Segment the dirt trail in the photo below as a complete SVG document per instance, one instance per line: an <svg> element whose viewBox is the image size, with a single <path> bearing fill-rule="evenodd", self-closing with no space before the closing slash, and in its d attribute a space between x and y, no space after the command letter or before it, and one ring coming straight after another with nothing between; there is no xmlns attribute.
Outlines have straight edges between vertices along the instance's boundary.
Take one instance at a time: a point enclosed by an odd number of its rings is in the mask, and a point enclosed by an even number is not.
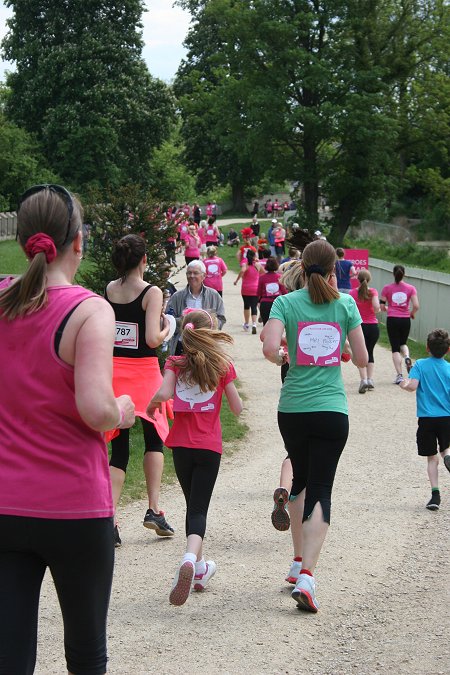
<svg viewBox="0 0 450 675"><path fill-rule="evenodd" d="M388 673L399 675L444 675L450 671L449 622L450 591L449 552L450 475L440 467L442 506L436 514L423 508L429 496L424 460L415 454L415 398L392 384L393 369L389 352L376 348L375 392L358 395L358 371L350 364L343 365L350 407L350 437L339 466L334 489L331 527L316 572L320 610L316 616L298 611L284 580L292 557L290 533L276 532L270 522L273 489L278 485L279 469L284 453L275 418L280 383L279 368L263 360L259 338L242 332L242 302L238 288L231 285L236 275L230 271L225 278L226 329L234 336L236 368L246 396L244 417L250 428L249 436L223 461L209 514L205 553L219 564L217 574L204 594L193 594L182 608L170 607L168 597L175 568L184 550L184 502L178 484L164 489L161 503L177 533L173 539L158 539L141 526L146 502L133 503L120 511L123 545L117 554L108 630L111 675L154 674L307 674L334 675ZM64 673L61 621L53 587L46 575L41 603L39 648L37 674L46 675Z"/></svg>

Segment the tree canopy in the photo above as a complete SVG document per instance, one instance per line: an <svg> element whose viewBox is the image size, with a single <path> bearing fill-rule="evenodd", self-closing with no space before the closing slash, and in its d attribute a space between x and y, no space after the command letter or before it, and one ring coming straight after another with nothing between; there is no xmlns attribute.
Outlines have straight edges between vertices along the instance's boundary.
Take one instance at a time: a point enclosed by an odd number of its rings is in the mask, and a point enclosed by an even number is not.
<svg viewBox="0 0 450 675"><path fill-rule="evenodd" d="M113 1L109 0L66 0L56 3L51 0L9 0L6 4L15 10L8 22L9 31L3 42L5 58L16 63L16 71L8 74L7 83L11 90L5 110L9 119L37 138L51 167L68 185L82 192L93 187L104 188L122 185L131 181L145 185L148 177L148 164L153 152L167 136L174 117L174 102L168 86L150 75L141 54L143 44L141 18L144 5L140 0Z"/></svg>

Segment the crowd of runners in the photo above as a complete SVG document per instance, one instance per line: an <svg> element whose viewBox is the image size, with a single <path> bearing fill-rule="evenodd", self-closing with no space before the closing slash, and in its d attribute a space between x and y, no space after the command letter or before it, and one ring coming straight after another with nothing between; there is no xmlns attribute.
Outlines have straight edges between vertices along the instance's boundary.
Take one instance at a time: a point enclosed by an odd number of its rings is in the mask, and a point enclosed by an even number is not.
<svg viewBox="0 0 450 675"><path fill-rule="evenodd" d="M167 214L177 222L177 234L166 242L167 261L174 264L177 252L186 258L186 286L178 291L172 287L170 297L143 280L148 261L143 237L126 233L114 246L112 261L118 275L105 288L104 298L73 284L83 253L82 209L77 199L60 185L32 187L22 195L18 216L18 239L29 260L27 271L19 278L9 278L0 283L0 356L4 386L0 389L2 490L0 501L0 674L33 672L36 658L38 608L41 583L47 566L52 573L64 620L66 661L69 673L106 673L106 623L113 571L114 548L121 545L116 513L127 470L130 450L129 430L139 416L144 438L144 468L149 502L142 525L167 538L175 534L160 506L160 486L164 459L163 444L172 449L175 470L186 501L186 546L167 597L173 606L183 606L192 591L202 592L217 571L216 563L203 555L208 510L223 453L219 408L224 394L232 413L239 416L244 406L236 388L230 336L226 331L226 306L221 279L229 270L218 252L223 245L235 246L240 270L233 284L241 283L244 331L256 335L255 348L280 368L281 387L277 422L287 454L273 498L272 524L279 530L291 529L294 556L285 581L293 585L292 596L299 610L318 611L314 573L330 523L333 480L349 431L347 400L340 363L351 360L359 372L359 393L375 391L373 351L379 335L377 314L385 311L397 386L417 394L418 419L417 449L426 458L432 493L427 509L439 510L438 454L450 472L450 364L444 358L450 348L449 333L442 329L431 330L426 345L431 357L412 363L407 345L410 323L420 308L415 287L405 282L405 267L396 264L393 281L378 292L370 286L369 270L358 271L318 232L310 233L294 225L289 231L273 217L266 234L261 232L256 212L249 226L225 240L216 224L216 203L208 203L207 219L202 221L199 207L182 206ZM164 347L166 358L162 373L157 348ZM111 441L110 463L105 441Z"/></svg>

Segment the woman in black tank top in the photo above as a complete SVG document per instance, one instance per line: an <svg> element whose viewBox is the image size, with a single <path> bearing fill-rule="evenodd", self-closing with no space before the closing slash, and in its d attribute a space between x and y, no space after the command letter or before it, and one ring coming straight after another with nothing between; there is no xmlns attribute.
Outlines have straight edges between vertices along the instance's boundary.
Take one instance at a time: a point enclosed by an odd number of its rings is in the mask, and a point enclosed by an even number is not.
<svg viewBox="0 0 450 675"><path fill-rule="evenodd" d="M149 285L143 278L147 263L145 239L130 233L117 242L113 251L112 260L120 277L109 283L105 290L105 297L114 309L116 321L116 336L114 348L114 368L113 381L114 391L135 392L136 416L140 417L143 429L145 446L143 463L146 480L149 505L143 523L145 527L152 529L160 536L172 536L174 532L159 509L159 499L160 485L164 462L163 443L168 433L168 425L165 412L156 420L152 421L146 414L146 406L162 380L156 349L166 338L169 328L167 319L161 319L163 306L163 293L158 287ZM110 468L114 506L116 510L125 479L129 456L129 431L112 431L107 436L107 440L111 440L111 451ZM116 546L121 544L116 521L115 530Z"/></svg>

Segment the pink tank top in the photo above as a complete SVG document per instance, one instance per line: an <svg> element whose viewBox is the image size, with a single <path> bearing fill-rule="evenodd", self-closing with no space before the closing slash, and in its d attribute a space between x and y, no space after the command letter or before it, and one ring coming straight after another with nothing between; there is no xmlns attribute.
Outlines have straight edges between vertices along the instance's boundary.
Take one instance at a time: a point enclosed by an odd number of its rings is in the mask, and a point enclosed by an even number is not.
<svg viewBox="0 0 450 675"><path fill-rule="evenodd" d="M260 273L259 272L254 265L249 265L247 269L244 273L242 278L242 282L241 295L256 296L258 291L258 285Z"/></svg>
<svg viewBox="0 0 450 675"><path fill-rule="evenodd" d="M81 302L95 294L79 286L52 287L48 291L48 304L37 312L9 321L0 318L0 436L0 514L51 519L79 519L112 517L113 510L107 450L103 435L89 428L81 418L75 404L73 367L61 361L54 350L55 334L65 316ZM0 284L0 289L9 286L9 279Z"/></svg>

